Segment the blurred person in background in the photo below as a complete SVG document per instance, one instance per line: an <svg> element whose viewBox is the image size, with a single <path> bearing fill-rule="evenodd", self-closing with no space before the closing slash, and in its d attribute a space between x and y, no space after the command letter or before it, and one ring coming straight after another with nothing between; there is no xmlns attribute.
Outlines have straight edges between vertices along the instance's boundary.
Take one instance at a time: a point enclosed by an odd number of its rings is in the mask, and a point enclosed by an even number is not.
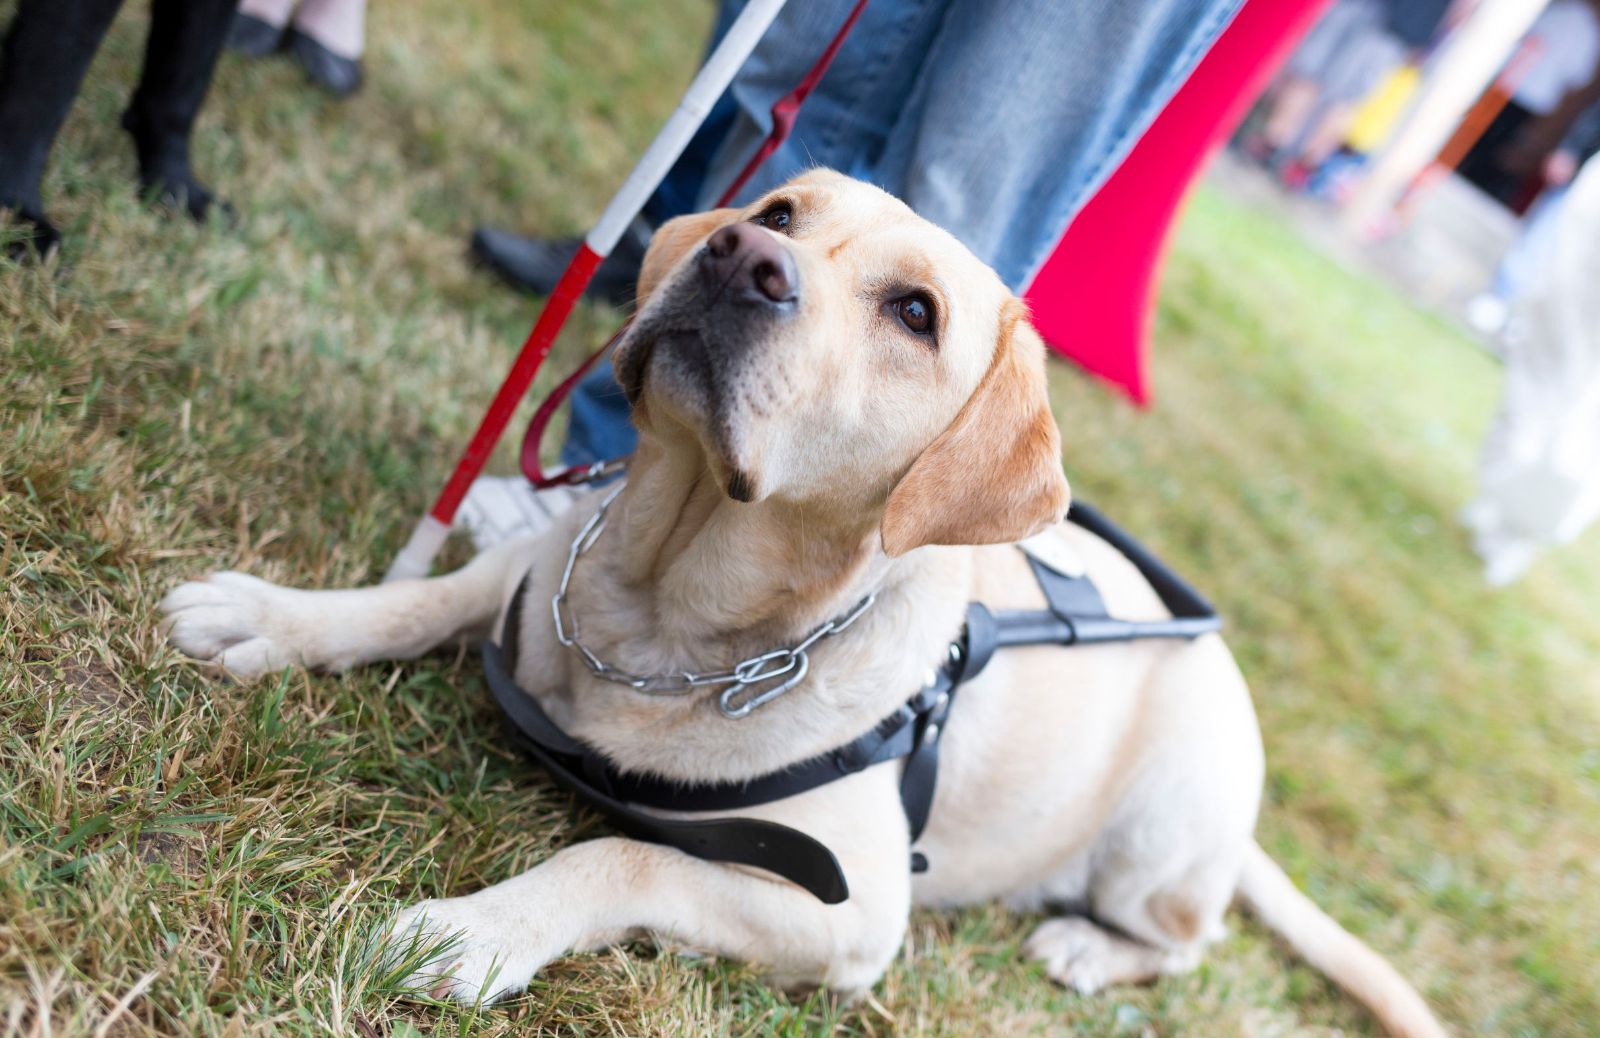
<svg viewBox="0 0 1600 1038"><path fill-rule="evenodd" d="M1286 184L1297 189L1341 146L1361 101L1404 64L1419 65L1453 5L1453 0L1339 0L1308 33L1289 60L1277 84L1272 88L1262 129L1245 139L1245 152L1258 162L1278 168Z"/></svg>
<svg viewBox="0 0 1600 1038"><path fill-rule="evenodd" d="M1579 169L1600 151L1600 103L1594 104L1579 115L1560 144L1545 159L1541 171L1546 187L1523 223L1519 237L1499 263L1490 291L1473 298L1466 311L1470 326L1486 336L1497 336L1505 331L1516 302L1523 297L1549 272L1560 227L1566 222L1565 205L1569 188Z"/></svg>
<svg viewBox="0 0 1600 1038"><path fill-rule="evenodd" d="M356 92L362 84L366 0L242 0L227 41L229 48L250 57L263 57L282 50L301 67L309 79L342 100Z"/></svg>
<svg viewBox="0 0 1600 1038"><path fill-rule="evenodd" d="M1486 580L1496 587L1515 581L1546 548L1570 542L1600 515L1600 290L1600 159L1590 155L1560 201L1562 218L1551 226L1547 258L1540 273L1513 302L1514 323L1505 344L1505 377L1501 405L1482 450L1478 494L1461 515L1486 566Z"/></svg>
<svg viewBox="0 0 1600 1038"><path fill-rule="evenodd" d="M23 233L8 249L15 257L48 256L59 245L60 233L44 213L41 184L49 152L104 36L122 5L122 0L21 0L0 50L0 206ZM141 192L203 221L215 203L211 192L195 178L190 167L190 136L226 36L237 0L153 0L142 76L120 121L134 142Z"/></svg>
<svg viewBox="0 0 1600 1038"><path fill-rule="evenodd" d="M1242 0L1128 0L1107 4L970 0L872 0L802 110L791 134L732 202L742 206L809 166L824 166L875 183L957 237L1016 292L1025 287L1050 254L1073 217L1117 166L1236 13ZM679 214L709 209L767 135L772 104L799 83L845 20L853 0L814 0L785 6L645 211L646 224L621 243L591 282L590 294L621 304L630 302L650 227ZM635 442L626 400L607 365L600 365L575 391L563 463L579 465L632 453ZM482 227L473 235L472 253L512 285L548 295L580 242L574 238L533 238ZM543 525L545 511L563 506L561 493L535 493L520 478L479 480L461 511L481 547L522 524ZM716 18L713 47L744 4L727 0Z"/></svg>
<svg viewBox="0 0 1600 1038"><path fill-rule="evenodd" d="M1530 122L1556 112L1568 94L1589 84L1600 65L1600 18L1592 0L1552 0L1525 35L1523 46L1533 48L1531 62L1515 84L1512 95L1459 164L1457 171L1504 205L1513 205L1525 181L1521 171L1508 167L1504 160Z"/></svg>

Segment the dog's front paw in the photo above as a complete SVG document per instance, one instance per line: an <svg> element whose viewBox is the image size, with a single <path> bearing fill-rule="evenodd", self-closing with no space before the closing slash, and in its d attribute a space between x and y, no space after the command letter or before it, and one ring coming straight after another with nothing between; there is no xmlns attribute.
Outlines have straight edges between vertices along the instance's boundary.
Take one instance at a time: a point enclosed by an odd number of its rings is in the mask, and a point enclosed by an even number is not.
<svg viewBox="0 0 1600 1038"><path fill-rule="evenodd" d="M165 596L158 607L165 615L162 627L169 640L187 655L217 664L236 677L251 678L304 662L289 625L295 608L291 599L300 593L238 572L223 572L179 586Z"/></svg>
<svg viewBox="0 0 1600 1038"><path fill-rule="evenodd" d="M423 901L403 911L391 929L388 944L391 960L413 959L419 963L402 982L406 989L468 1004L493 1002L523 992L537 971L556 953L543 948L539 935L513 921L515 917L490 901L466 897Z"/></svg>
<svg viewBox="0 0 1600 1038"><path fill-rule="evenodd" d="M1094 994L1108 984L1108 960L1113 951L1111 938L1096 924L1085 918L1068 917L1048 920L1039 926L1027 940L1023 950L1026 957L1043 963L1047 975L1055 982L1085 995Z"/></svg>

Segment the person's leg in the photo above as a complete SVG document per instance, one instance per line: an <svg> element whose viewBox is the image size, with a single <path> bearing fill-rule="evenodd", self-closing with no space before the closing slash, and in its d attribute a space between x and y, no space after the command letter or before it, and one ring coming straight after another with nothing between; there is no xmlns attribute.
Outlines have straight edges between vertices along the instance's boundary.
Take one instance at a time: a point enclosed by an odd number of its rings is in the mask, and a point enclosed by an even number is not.
<svg viewBox="0 0 1600 1038"><path fill-rule="evenodd" d="M354 93L362 82L361 57L364 51L365 0L304 0L293 16L288 42L290 53L314 82L341 98Z"/></svg>
<svg viewBox="0 0 1600 1038"><path fill-rule="evenodd" d="M740 205L808 167L821 164L850 172L863 170L867 157L881 149L896 112L943 17L948 0L872 0L827 73L802 110L790 138L771 155L734 202ZM833 38L854 4L854 0L812 0L786 5L645 209L647 219L656 224L679 214L711 208L769 133L772 103L798 85ZM472 237L472 254L514 286L547 295L577 248L578 239L531 239L494 228L479 228ZM642 237L629 236L598 271L587 293L623 306L630 302L644 244ZM743 6L743 0L724 0L710 46L714 47Z"/></svg>
<svg viewBox="0 0 1600 1038"><path fill-rule="evenodd" d="M1359 105L1406 61L1407 50L1398 38L1392 35L1380 20L1372 24L1356 27L1340 51L1340 59L1324 78L1322 95L1325 108L1299 147L1296 158L1307 171L1315 170L1343 144Z"/></svg>
<svg viewBox="0 0 1600 1038"><path fill-rule="evenodd" d="M1285 64L1281 85L1274 89L1261 133L1264 147L1273 154L1289 148L1300 140L1314 117L1328 75L1337 68L1343 51L1353 29L1367 20L1371 0L1342 0L1330 8L1308 31Z"/></svg>
<svg viewBox="0 0 1600 1038"><path fill-rule="evenodd" d="M1016 288L1049 253L1069 219L1110 171L1225 25L1240 0L1160 0L1120 13L1040 2L997 6L980 0L881 0L871 3L802 112L789 141L776 151L734 202L747 201L816 163L877 180L928 217L958 235ZM766 136L771 103L798 84L849 12L852 0L821 0L787 6L729 89L736 108L733 126L711 165L698 207L707 208ZM589 375L574 396L574 417L563 459L582 463L623 453L633 440L624 400L604 367Z"/></svg>
<svg viewBox="0 0 1600 1038"><path fill-rule="evenodd" d="M745 204L809 167L822 166L869 177L871 165L881 152L948 13L951 0L872 0L842 45L834 61L800 111L790 135L759 168L732 203ZM815 0L785 7L730 86L728 96L734 107L733 118L707 171L695 209L709 209L771 131L772 104L796 87L825 50L854 6L854 0Z"/></svg>
<svg viewBox="0 0 1600 1038"><path fill-rule="evenodd" d="M1563 205L1570 184L1549 187L1524 218L1520 234L1498 263L1489 289L1473 297L1467 303L1465 315L1469 325L1492 340L1511 330L1514 304L1520 301L1547 276L1564 218Z"/></svg>
<svg viewBox="0 0 1600 1038"><path fill-rule="evenodd" d="M295 8L295 0L240 0L238 7L238 14L246 15L275 26L281 29L286 25Z"/></svg>
<svg viewBox="0 0 1600 1038"><path fill-rule="evenodd" d="M902 105L883 157L865 172L921 214L957 236L1017 291L1028 284L1073 217L1112 172L1232 18L1242 0L1160 0L1109 6L1034 2L995 5L977 0L956 0L925 57L915 86Z"/></svg>
<svg viewBox="0 0 1600 1038"><path fill-rule="evenodd" d="M491 271L514 289L540 296L550 296L583 241L581 237L540 238L490 226L475 228L470 240L469 251L472 260ZM602 300L620 309L634 303L635 287L649 231L639 227L635 222L596 271L584 291L585 297Z"/></svg>
<svg viewBox="0 0 1600 1038"><path fill-rule="evenodd" d="M60 235L44 214L39 190L50 149L67 115L89 65L123 0L22 0L0 49L0 209L12 210L30 235L14 248L23 254L30 246L42 256L55 249Z"/></svg>
<svg viewBox="0 0 1600 1038"><path fill-rule="evenodd" d="M367 0L305 0L294 13L292 24L298 31L313 37L334 53L352 59L359 59L364 52L364 29Z"/></svg>
<svg viewBox="0 0 1600 1038"><path fill-rule="evenodd" d="M1261 138L1269 155L1281 151L1299 136L1315 108L1321 89L1316 81L1306 78L1289 78L1276 89L1261 129Z"/></svg>
<svg viewBox="0 0 1600 1038"><path fill-rule="evenodd" d="M625 394L615 378L610 362L606 359L579 382L571 396L571 414L566 438L561 451L562 464L575 467L632 455L637 445L637 433L631 423L631 409Z"/></svg>
<svg viewBox="0 0 1600 1038"><path fill-rule="evenodd" d="M189 162L190 136L235 12L235 0L153 0L150 30L141 79L121 122L136 144L141 189L185 210L196 220L204 219L212 204L212 193L193 178Z"/></svg>
<svg viewBox="0 0 1600 1038"><path fill-rule="evenodd" d="M1070 218L1204 52L1235 10L1239 0L1163 0L1120 15L1041 3L1004 5L940 0L871 2L797 120L791 139L768 160L735 202L747 201L815 163L874 178L965 240L990 262L1017 254L1002 276L1015 286L1042 260ZM799 82L845 18L854 0L820 0L786 7L731 86L734 120L702 187L700 208L708 207L768 132L771 103ZM573 440L564 456L581 462L617 455L632 432L613 382L602 368L587 378L574 399ZM1015 166L1032 179L1031 192L1018 192L1009 171ZM1056 119L1037 119L1039 112L1060 112Z"/></svg>
<svg viewBox="0 0 1600 1038"><path fill-rule="evenodd" d="M294 8L294 0L241 0L227 37L227 47L250 57L262 57L276 52L281 45L283 31Z"/></svg>
<svg viewBox="0 0 1600 1038"><path fill-rule="evenodd" d="M1507 103L1489 124L1458 165L1456 172L1476 185L1490 196L1503 203L1520 182L1520 178L1508 174L1502 163L1503 155L1517 139L1523 129L1533 117L1531 111L1512 99Z"/></svg>

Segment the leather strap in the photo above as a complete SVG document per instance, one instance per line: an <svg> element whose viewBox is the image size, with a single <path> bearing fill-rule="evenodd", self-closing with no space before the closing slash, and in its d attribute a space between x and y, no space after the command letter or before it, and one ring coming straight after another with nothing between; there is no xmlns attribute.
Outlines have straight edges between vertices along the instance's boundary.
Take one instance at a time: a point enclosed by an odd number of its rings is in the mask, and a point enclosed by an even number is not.
<svg viewBox="0 0 1600 1038"><path fill-rule="evenodd" d="M958 680L955 660L938 671L933 685L923 690L868 731L840 748L764 775L733 782L687 784L681 781L622 771L594 749L568 735L548 715L534 697L521 691L511 677L515 669L523 592L521 588L507 613L506 646L485 664L500 671L505 680L490 683L499 707L516 730L548 751L573 758L570 769L591 777L594 785L606 795L647 807L679 811L723 811L772 802L802 793L883 762L911 755L922 743L926 725L921 722L930 715L941 694L948 698Z"/></svg>
<svg viewBox="0 0 1600 1038"><path fill-rule="evenodd" d="M1108 616L1102 598L1087 577L1064 575L1030 554L1029 562L1050 606L1049 610L993 612L978 602L969 605L964 628L932 682L869 731L837 749L772 773L737 782L689 784L621 771L596 750L564 732L514 680L527 584L520 585L507 609L500 645L487 641L482 650L486 679L509 732L560 784L600 812L625 834L675 847L699 858L755 866L785 877L831 905L848 898L848 887L835 855L813 837L777 823L742 818L692 819L665 818L632 806L682 812L735 810L793 796L889 760L907 758L899 789L913 845L927 827L937 786L939 749L959 685L979 675L1000 646L1034 644L1070 644L1152 637L1189 638L1218 629L1222 623L1208 601L1134 540L1087 505L1075 502L1068 518L1102 537L1135 563L1174 616L1168 621L1124 621ZM912 871L925 871L927 859L914 852Z"/></svg>
<svg viewBox="0 0 1600 1038"><path fill-rule="evenodd" d="M1067 520L1095 534L1132 561L1173 616L1167 620L1129 621L1109 616L1102 597L1087 575L1072 576L1059 572L1042 559L1023 550L1050 608L1044 611L1005 610L995 613L999 646L1042 644L1072 645L1156 638L1190 639L1219 630L1223 623L1210 602L1140 543L1088 504L1074 499Z"/></svg>
<svg viewBox="0 0 1600 1038"><path fill-rule="evenodd" d="M550 772L557 782L608 818L624 834L675 847L697 857L764 868L797 884L828 904L848 898L848 886L835 855L813 837L774 822L734 818L694 820L664 818L638 810L634 805L672 811L735 810L797 795L885 761L909 757L901 788L913 842L926 825L936 784L939 741L956 687L971 669L965 641L952 646L947 664L937 671L935 681L862 736L837 749L779 771L741 782L689 784L621 771L591 747L567 734L514 679L527 586L525 578L506 610L501 646L489 641L481 647L485 676L506 728L516 742Z"/></svg>
<svg viewBox="0 0 1600 1038"><path fill-rule="evenodd" d="M1069 521L1098 536L1131 561L1155 591L1173 618L1165 621L1118 621L1095 619L1110 624L1116 640L1124 640L1128 637L1192 638L1220 630L1223 621L1212 604L1192 586L1143 545L1088 503L1074 500L1067 516ZM1080 640L1114 640L1101 637L1084 637L1080 626ZM1132 628L1132 635L1122 635L1121 627Z"/></svg>
<svg viewBox="0 0 1600 1038"><path fill-rule="evenodd" d="M965 648L967 659L963 680L970 680L978 675L989 663L994 653L1001 643L1001 629L995 614L981 603L973 602L967 607L965 630Z"/></svg>
<svg viewBox="0 0 1600 1038"><path fill-rule="evenodd" d="M544 745L525 724L535 716L521 707L535 702L513 682L499 646L487 641L481 648L486 678L501 712L505 728L517 744L544 767L559 784L608 819L620 832L638 839L669 845L701 859L747 865L768 870L803 887L827 905L841 903L849 897L848 884L836 858L826 846L804 833L771 821L748 819L670 819L639 811L601 790L585 771L585 756L561 752ZM580 744L561 733L568 744L583 749ZM541 709L536 715L548 723Z"/></svg>

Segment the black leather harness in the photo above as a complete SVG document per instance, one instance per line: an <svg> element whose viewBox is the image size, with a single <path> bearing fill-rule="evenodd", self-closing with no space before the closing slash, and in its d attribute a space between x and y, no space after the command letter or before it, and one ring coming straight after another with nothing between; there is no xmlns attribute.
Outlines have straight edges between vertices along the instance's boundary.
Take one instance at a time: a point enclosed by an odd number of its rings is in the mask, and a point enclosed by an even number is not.
<svg viewBox="0 0 1600 1038"><path fill-rule="evenodd" d="M1221 621L1208 601L1144 547L1090 506L1074 501L1067 520L1101 537L1134 563L1172 615L1168 620L1131 621L1112 618L1088 576L1063 574L1032 554L1026 556L1050 608L1043 610L991 610L979 603L969 604L965 624L927 685L867 732L843 746L775 772L736 782L692 784L620 771L598 751L565 733L514 680L526 583L514 595L506 616L502 645L486 641L482 650L487 682L511 737L563 786L605 816L622 834L667 845L703 859L758 867L789 879L831 905L849 898L841 866L828 848L803 832L769 821L741 818L686 819L661 816L654 811L706 812L735 810L788 798L887 761L905 758L900 790L913 845L926 827L936 786L939 742L958 689L982 670L997 649L1023 645L1073 645L1151 638L1191 638L1220 629ZM926 858L913 852L912 871L926 870Z"/></svg>

